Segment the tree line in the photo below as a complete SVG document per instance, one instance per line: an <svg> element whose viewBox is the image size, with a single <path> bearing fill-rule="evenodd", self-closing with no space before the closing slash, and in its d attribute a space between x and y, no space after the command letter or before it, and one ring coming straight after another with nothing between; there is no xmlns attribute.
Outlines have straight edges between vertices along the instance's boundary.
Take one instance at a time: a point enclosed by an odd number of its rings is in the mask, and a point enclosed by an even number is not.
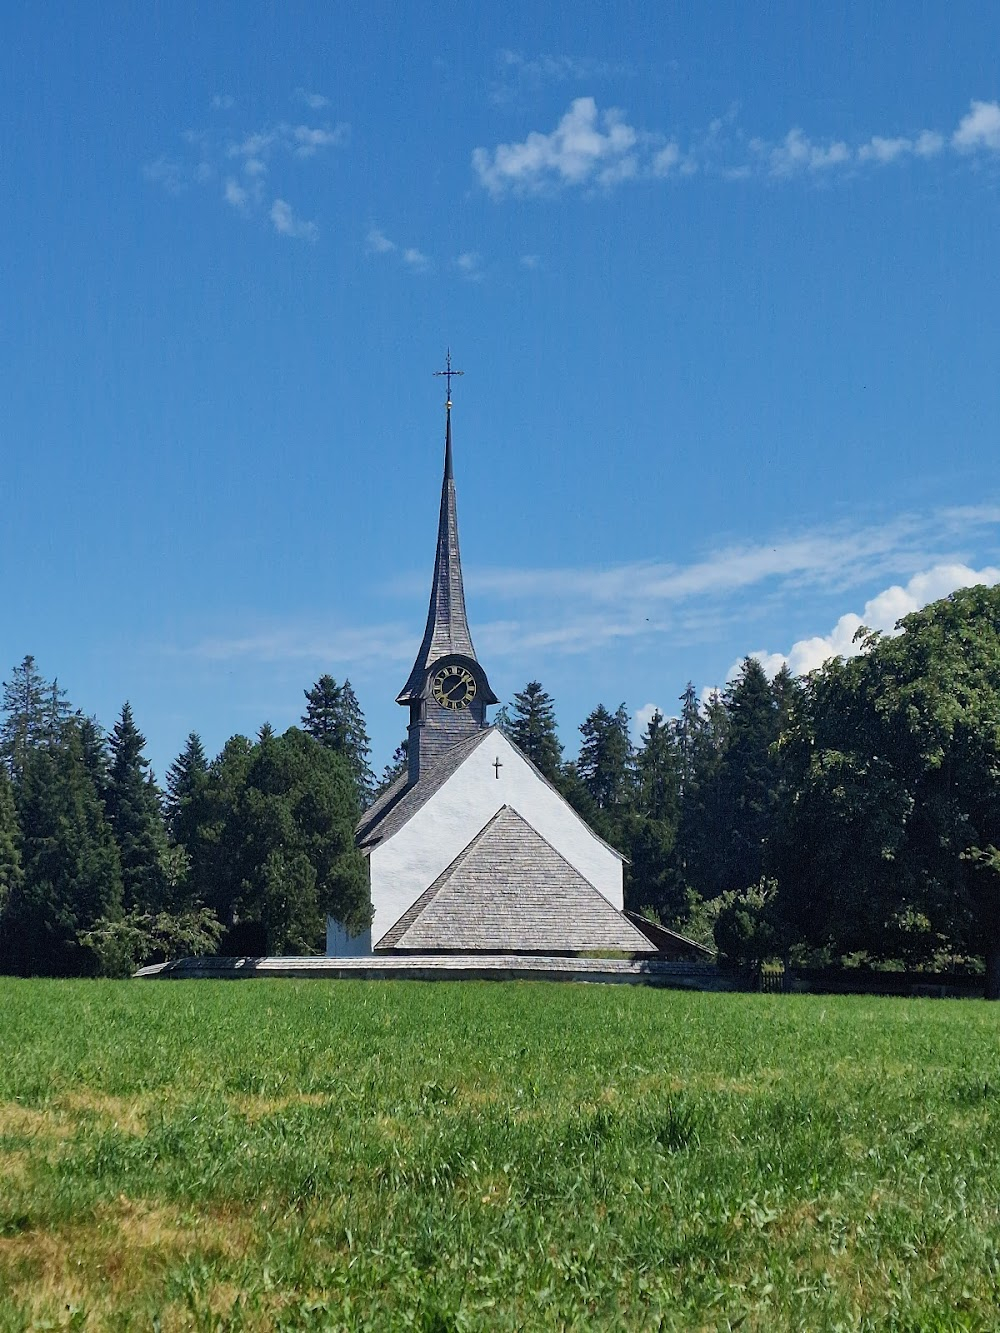
<svg viewBox="0 0 1000 1333"><path fill-rule="evenodd" d="M796 679L785 669L770 680L756 658L746 657L734 680L703 703L689 684L673 717L655 712L637 746L631 742L629 709L597 706L581 724L578 755L564 759L553 700L538 681L529 682L494 719L600 835L626 855L626 906L718 948L723 959L742 966L777 958L802 964L850 963L986 970L988 992L1000 993L1000 588L967 588L904 619L894 637L862 632L861 654ZM142 738L127 703L109 736L91 719L71 710L56 682L45 681L27 657L4 687L0 787L0 970L38 973L126 972L139 961L179 952L308 952L321 949L327 913L361 928L369 914L366 873L351 836L358 814L406 765L403 745L376 782L363 715L351 685L323 676L306 694L302 725L278 736L265 724L254 741L237 735L210 761L193 733L159 789L149 771Z"/></svg>
<svg viewBox="0 0 1000 1333"><path fill-rule="evenodd" d="M723 959L745 966L776 958L803 965L864 964L986 971L987 994L1000 996L1000 587L965 589L903 619L893 637L859 630L859 656L833 659L801 679L782 669L771 681L756 658L746 657L734 680L702 704L690 684L680 698L677 717L653 714L637 748L630 744L628 710L598 708L582 723L579 757L563 763L551 698L533 681L497 721L600 834L627 856L626 905L699 940L715 942Z"/></svg>
<svg viewBox="0 0 1000 1333"><path fill-rule="evenodd" d="M57 682L46 680L28 655L3 685L3 720L0 726L0 972L24 975L128 975L138 964L166 957L219 951L235 953L309 953L322 949L328 913L362 928L370 917L365 864L353 845L353 827L373 788L363 716L349 681L340 686L326 675L309 691L302 726L278 735L265 723L254 740L234 735L212 761L194 732L168 771L164 790L152 778L145 743L127 701L109 735L94 719L72 709Z"/></svg>

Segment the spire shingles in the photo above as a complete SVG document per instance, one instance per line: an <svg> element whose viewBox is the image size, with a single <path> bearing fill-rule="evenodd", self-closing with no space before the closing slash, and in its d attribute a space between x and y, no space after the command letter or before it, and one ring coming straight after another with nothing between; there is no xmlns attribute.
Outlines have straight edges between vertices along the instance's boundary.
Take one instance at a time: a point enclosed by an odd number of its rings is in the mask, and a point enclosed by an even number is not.
<svg viewBox="0 0 1000 1333"><path fill-rule="evenodd" d="M435 661L450 654L458 654L477 661L468 626L464 595L458 533L456 495L453 472L451 430L451 401L446 406L446 433L444 474L442 488L435 565L429 609L424 635L412 670L404 688L396 700L403 705L420 697L427 668Z"/></svg>

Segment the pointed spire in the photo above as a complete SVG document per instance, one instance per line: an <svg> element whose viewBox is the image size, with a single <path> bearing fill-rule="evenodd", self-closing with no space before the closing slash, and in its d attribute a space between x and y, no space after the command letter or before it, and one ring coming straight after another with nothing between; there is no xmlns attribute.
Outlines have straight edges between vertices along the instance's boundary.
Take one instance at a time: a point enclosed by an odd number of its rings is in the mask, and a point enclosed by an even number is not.
<svg viewBox="0 0 1000 1333"><path fill-rule="evenodd" d="M458 533L456 494L453 470L450 393L446 405L445 454L436 555L429 609L424 635L413 669L396 702L405 703L420 697L427 668L438 659L454 653L477 661L469 630L465 604Z"/></svg>

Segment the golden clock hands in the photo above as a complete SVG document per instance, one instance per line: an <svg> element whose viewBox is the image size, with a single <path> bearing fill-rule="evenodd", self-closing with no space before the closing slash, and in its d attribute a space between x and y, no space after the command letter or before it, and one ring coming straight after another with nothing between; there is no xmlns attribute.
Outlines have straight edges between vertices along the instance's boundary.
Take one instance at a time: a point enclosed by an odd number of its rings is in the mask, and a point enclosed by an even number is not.
<svg viewBox="0 0 1000 1333"><path fill-rule="evenodd" d="M450 700L454 700L456 697L456 691L459 690L464 694L467 690L467 685L464 680L460 680L457 686L454 686L446 692L446 697Z"/></svg>

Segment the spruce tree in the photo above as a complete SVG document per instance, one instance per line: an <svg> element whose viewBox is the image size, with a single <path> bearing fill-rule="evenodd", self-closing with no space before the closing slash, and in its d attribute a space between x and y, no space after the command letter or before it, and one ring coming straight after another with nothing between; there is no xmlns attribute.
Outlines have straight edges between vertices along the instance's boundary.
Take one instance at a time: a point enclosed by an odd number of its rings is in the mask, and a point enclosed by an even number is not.
<svg viewBox="0 0 1000 1333"><path fill-rule="evenodd" d="M149 774L149 762L143 753L146 742L135 723L130 704L126 701L109 739L111 758L107 797L108 816L120 854L125 909L160 910L168 906L165 866L166 839L159 793Z"/></svg>
<svg viewBox="0 0 1000 1333"><path fill-rule="evenodd" d="M690 910L689 895L679 866L676 850L680 797L680 758L675 731L657 710L649 721L636 762L637 811L633 824L627 894L628 904L636 909L649 908L666 924L682 927Z"/></svg>
<svg viewBox="0 0 1000 1333"><path fill-rule="evenodd" d="M370 745L363 712L349 679L341 687L329 674L324 674L310 690L304 691L308 706L302 720L304 730L324 747L344 756L356 783L359 805L362 809L370 803L375 787L375 779L370 764Z"/></svg>
<svg viewBox="0 0 1000 1333"><path fill-rule="evenodd" d="M81 946L79 935L120 914L122 889L118 851L103 808L84 763L78 727L66 726L58 742L27 751L16 793L22 840L22 874L10 894L0 946L0 967L24 975L72 975L92 969L93 955Z"/></svg>
<svg viewBox="0 0 1000 1333"><path fill-rule="evenodd" d="M20 773L29 751L45 739L49 685L40 674L33 656L27 654L20 664L12 670L10 679L3 683L2 709L5 715L0 731L0 755L9 774L13 777Z"/></svg>
<svg viewBox="0 0 1000 1333"><path fill-rule="evenodd" d="M0 937L4 931L3 921L5 908L15 887L21 882L20 835L12 787L5 771L0 767Z"/></svg>
<svg viewBox="0 0 1000 1333"><path fill-rule="evenodd" d="M557 736L553 701L538 681L531 681L521 692L514 694L513 711L507 726L508 736L550 781L555 781L561 768L562 749Z"/></svg>
<svg viewBox="0 0 1000 1333"><path fill-rule="evenodd" d="M407 743L405 739L397 746L389 763L384 767L382 775L375 792L375 797L379 796L395 783L402 776L407 772L408 761L407 756Z"/></svg>
<svg viewBox="0 0 1000 1333"><path fill-rule="evenodd" d="M605 839L621 850L626 850L630 839L629 824L634 793L634 758L629 732L629 714L623 702L613 714L600 704L579 727L582 738L580 753L575 766L576 772L598 813L593 822L596 829Z"/></svg>
<svg viewBox="0 0 1000 1333"><path fill-rule="evenodd" d="M198 835L198 829L208 821L206 799L209 765L200 736L192 731L188 737L183 750L167 771L166 811L168 831L175 845L182 847L190 857Z"/></svg>

